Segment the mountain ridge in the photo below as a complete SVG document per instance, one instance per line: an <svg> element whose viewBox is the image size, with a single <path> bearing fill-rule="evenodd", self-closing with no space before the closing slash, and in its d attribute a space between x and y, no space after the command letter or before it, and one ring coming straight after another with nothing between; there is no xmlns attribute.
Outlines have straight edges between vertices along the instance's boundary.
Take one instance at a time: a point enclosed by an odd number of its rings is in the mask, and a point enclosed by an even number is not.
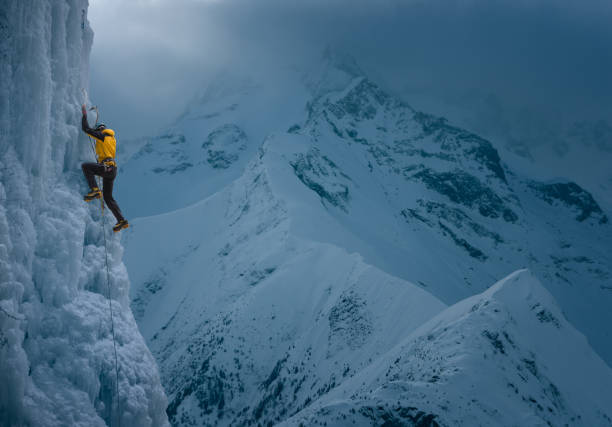
<svg viewBox="0 0 612 427"><path fill-rule="evenodd" d="M571 421L574 425L608 425L612 423L610 416L610 398L605 391L612 378L612 372L598 356L588 348L587 340L566 321L551 296L527 270L519 270L493 285L484 292L455 304L425 323L395 348L317 403L280 425L318 424L350 425L384 421L408 425L513 425L560 424ZM590 359L578 365L565 365L584 357ZM525 325L529 325L530 334L523 334ZM590 410L581 410L580 406L591 406ZM497 364L498 368L490 369L490 364ZM563 357L556 356L563 348ZM568 334L559 333L567 328ZM496 393L486 393L494 388Z"/></svg>
<svg viewBox="0 0 612 427"><path fill-rule="evenodd" d="M270 97L250 93L227 101L231 109L213 103L200 107L210 118L190 121L182 143L200 161L186 172L165 173L158 191L181 193L186 183L206 182L217 173L229 175L213 184L199 202L167 214L137 219L125 238L126 260L133 282L133 308L142 331L159 363L171 402L169 412L173 424L278 422L320 400L347 380L343 375L330 376L325 360L337 360L335 349L329 330L352 336L343 313L354 311L358 337L354 348L343 347L349 360L360 360L359 350L376 336L372 324L386 310L380 306L362 312L368 304L364 289L381 285L375 279L354 295L350 293L350 270L343 267L352 254L358 254L364 264L411 289L415 287L436 300L438 309L484 291L491 284L518 268L530 267L604 358L611 352L603 323L611 316L606 310L611 297L605 288L610 273L606 239L611 233L606 215L586 190L569 183L539 183L512 172L490 142L434 116L418 112L389 95L364 76L351 76L339 69L314 75L332 78L332 83L315 84L300 74L284 81L285 87L300 95L292 99L289 92L276 100L291 98L289 112L276 121L268 111L262 113L257 100ZM306 317L317 333L307 334L302 320L295 320L288 314L302 310L308 298L279 301L271 294L263 301L254 296L266 289L323 295L318 283L329 283L330 277L344 277L329 289L339 300ZM226 168L217 169L207 160L209 135L233 125L245 134L247 148L235 155L223 147ZM129 194L131 183L125 179L144 172L152 176L151 165L173 159L166 146L150 148L137 163L127 162L121 190ZM336 260L337 271L329 263L308 265L306 252ZM366 366L361 362L347 370L346 377L355 376ZM249 325L248 313L257 313L255 324L264 323L266 328ZM302 343L288 350L286 342ZM388 346L398 336L386 337ZM435 314L432 303L426 317ZM222 355L235 353L235 361ZM314 394L301 388L307 383ZM142 259L150 255L148 268ZM404 318L396 311L396 323ZM298 359L310 362L302 368ZM195 110L190 117L203 117ZM266 92L266 83L257 89Z"/></svg>

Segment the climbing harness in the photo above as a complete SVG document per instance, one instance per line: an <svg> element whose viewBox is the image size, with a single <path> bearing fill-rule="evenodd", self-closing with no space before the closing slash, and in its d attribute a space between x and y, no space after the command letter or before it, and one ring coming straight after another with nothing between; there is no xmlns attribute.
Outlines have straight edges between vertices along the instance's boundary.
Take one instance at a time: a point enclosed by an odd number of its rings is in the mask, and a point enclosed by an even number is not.
<svg viewBox="0 0 612 427"><path fill-rule="evenodd" d="M104 203L103 198L100 198L101 204L102 230L104 239L105 257L107 284L109 308L111 321L111 328L113 343L115 361L116 383L117 418L120 427L120 402L119 387L118 364L118 358L117 354L113 312L111 295L110 272L108 258L108 253L105 226ZM94 142L92 138L88 135L94 157L97 161ZM91 106L90 111L96 111L96 126L99 118L99 112L96 106ZM99 177L95 177L98 184L98 188L102 188ZM83 92L85 96L85 100L87 100L87 94L84 88ZM112 412L111 410L110 424L112 427Z"/></svg>
<svg viewBox="0 0 612 427"><path fill-rule="evenodd" d="M100 162L106 167L108 167L113 166L111 167L116 167L116 162L114 158L110 157L104 159Z"/></svg>

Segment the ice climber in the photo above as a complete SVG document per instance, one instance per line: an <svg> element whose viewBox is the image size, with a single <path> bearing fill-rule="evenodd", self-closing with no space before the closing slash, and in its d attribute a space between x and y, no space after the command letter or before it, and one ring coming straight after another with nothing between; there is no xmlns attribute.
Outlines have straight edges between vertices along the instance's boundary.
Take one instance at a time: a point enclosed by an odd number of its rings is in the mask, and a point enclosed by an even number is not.
<svg viewBox="0 0 612 427"><path fill-rule="evenodd" d="M101 197L103 193L104 201L115 217L117 222L113 228L114 233L122 229L130 227L127 220L123 216L116 201L112 195L114 180L117 174L117 168L115 159L116 143L115 134L113 130L108 128L103 124L98 124L94 130L88 126L86 105L82 105L82 128L84 132L95 139L95 150L97 159L97 163L89 162L82 164L82 169L91 191L84 196L84 200L88 202ZM98 188L94 175L103 177L103 192Z"/></svg>

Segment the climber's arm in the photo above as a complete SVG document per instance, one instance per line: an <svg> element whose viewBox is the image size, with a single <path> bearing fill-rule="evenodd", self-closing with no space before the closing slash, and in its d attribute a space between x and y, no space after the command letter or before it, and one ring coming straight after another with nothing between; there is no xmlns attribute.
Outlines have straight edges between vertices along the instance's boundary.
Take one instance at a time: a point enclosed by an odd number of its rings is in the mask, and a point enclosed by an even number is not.
<svg viewBox="0 0 612 427"><path fill-rule="evenodd" d="M104 139L104 134L100 131L98 131L89 127L87 119L87 113L85 105L82 105L82 130L89 135L101 141L105 140Z"/></svg>

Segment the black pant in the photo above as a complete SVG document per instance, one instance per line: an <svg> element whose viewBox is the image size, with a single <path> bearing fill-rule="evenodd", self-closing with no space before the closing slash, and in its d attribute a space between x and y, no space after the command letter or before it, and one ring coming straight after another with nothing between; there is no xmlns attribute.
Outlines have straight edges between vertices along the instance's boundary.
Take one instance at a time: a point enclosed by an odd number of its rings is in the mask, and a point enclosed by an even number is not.
<svg viewBox="0 0 612 427"><path fill-rule="evenodd" d="M82 163L82 169L84 174L91 189L98 187L94 175L102 176L103 180L103 197L106 204L112 212L118 221L124 220L124 218L117 203L112 195L114 180L117 174L117 168L113 166L108 166L98 163Z"/></svg>

